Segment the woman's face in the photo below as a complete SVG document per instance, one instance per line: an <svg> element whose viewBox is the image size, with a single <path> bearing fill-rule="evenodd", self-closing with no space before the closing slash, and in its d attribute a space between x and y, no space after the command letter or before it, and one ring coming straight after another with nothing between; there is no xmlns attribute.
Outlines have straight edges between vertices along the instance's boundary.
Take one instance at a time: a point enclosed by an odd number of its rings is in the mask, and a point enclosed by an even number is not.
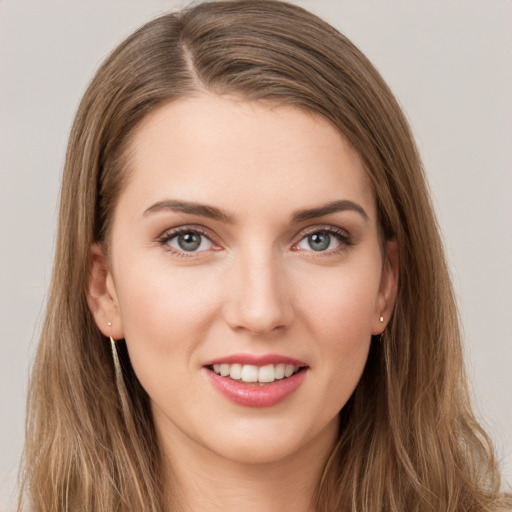
<svg viewBox="0 0 512 512"><path fill-rule="evenodd" d="M376 217L375 199L359 158L343 136L325 119L292 107L279 107L204 94L166 105L149 116L136 131L129 153L129 182L120 197L114 216L105 293L94 315L107 336L106 320L111 321L114 338L125 338L134 371L149 396L157 430L166 447L179 446L241 462L276 461L310 447L331 447L337 435L338 413L353 392L365 366L372 334L382 332L394 299L396 265L384 264ZM391 261L397 261L388 243Z"/></svg>

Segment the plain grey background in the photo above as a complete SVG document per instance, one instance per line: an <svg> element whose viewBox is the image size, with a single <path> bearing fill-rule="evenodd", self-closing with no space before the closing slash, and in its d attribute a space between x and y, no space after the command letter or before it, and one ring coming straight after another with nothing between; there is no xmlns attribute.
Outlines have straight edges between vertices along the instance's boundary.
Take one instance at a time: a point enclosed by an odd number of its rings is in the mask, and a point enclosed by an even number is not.
<svg viewBox="0 0 512 512"><path fill-rule="evenodd" d="M512 286L512 2L508 0L403 0L399 1L359 0L296 0L300 4L318 13L351 38L371 59L395 92L410 120L426 166L452 272L464 328L467 364L478 414L496 442L508 488L512 485L512 345L511 340ZM0 512L12 509L17 464L22 450L25 397L29 367L35 349L47 290L50 281L59 183L68 132L79 100L95 69L112 48L140 24L160 13L188 2L151 0L0 0Z"/></svg>

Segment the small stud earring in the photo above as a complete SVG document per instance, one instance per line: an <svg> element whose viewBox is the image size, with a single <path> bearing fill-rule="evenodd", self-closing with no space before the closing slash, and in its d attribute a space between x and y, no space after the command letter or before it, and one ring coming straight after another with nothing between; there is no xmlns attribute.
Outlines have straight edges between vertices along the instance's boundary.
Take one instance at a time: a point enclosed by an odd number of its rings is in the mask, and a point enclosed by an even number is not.
<svg viewBox="0 0 512 512"><path fill-rule="evenodd" d="M379 320L382 324L384 321L384 320L383 316L380 316Z"/></svg>

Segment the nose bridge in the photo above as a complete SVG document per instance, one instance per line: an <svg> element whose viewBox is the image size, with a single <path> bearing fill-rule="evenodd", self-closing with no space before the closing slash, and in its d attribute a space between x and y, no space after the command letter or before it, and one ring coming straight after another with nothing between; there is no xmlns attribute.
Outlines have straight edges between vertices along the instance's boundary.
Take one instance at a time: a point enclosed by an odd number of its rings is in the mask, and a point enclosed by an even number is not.
<svg viewBox="0 0 512 512"><path fill-rule="evenodd" d="M285 268L274 247L269 244L263 242L251 244L237 254L236 261L232 268L230 295L228 302L228 321L233 328L242 328L257 334L267 334L277 329L286 327L291 319L292 306L291 306Z"/></svg>

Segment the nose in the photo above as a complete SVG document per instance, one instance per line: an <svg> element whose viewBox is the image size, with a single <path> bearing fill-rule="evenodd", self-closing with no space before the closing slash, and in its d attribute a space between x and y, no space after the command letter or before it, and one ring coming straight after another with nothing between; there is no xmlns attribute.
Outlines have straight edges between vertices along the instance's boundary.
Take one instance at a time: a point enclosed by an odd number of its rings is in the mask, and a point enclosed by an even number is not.
<svg viewBox="0 0 512 512"><path fill-rule="evenodd" d="M231 268L226 290L227 294L227 300L225 304L225 319L232 329L240 331L246 331L256 335L269 335L285 329L290 325L293 317L293 309L291 301L291 291L286 270L278 258L273 255L272 250L265 251L260 248L239 256Z"/></svg>

